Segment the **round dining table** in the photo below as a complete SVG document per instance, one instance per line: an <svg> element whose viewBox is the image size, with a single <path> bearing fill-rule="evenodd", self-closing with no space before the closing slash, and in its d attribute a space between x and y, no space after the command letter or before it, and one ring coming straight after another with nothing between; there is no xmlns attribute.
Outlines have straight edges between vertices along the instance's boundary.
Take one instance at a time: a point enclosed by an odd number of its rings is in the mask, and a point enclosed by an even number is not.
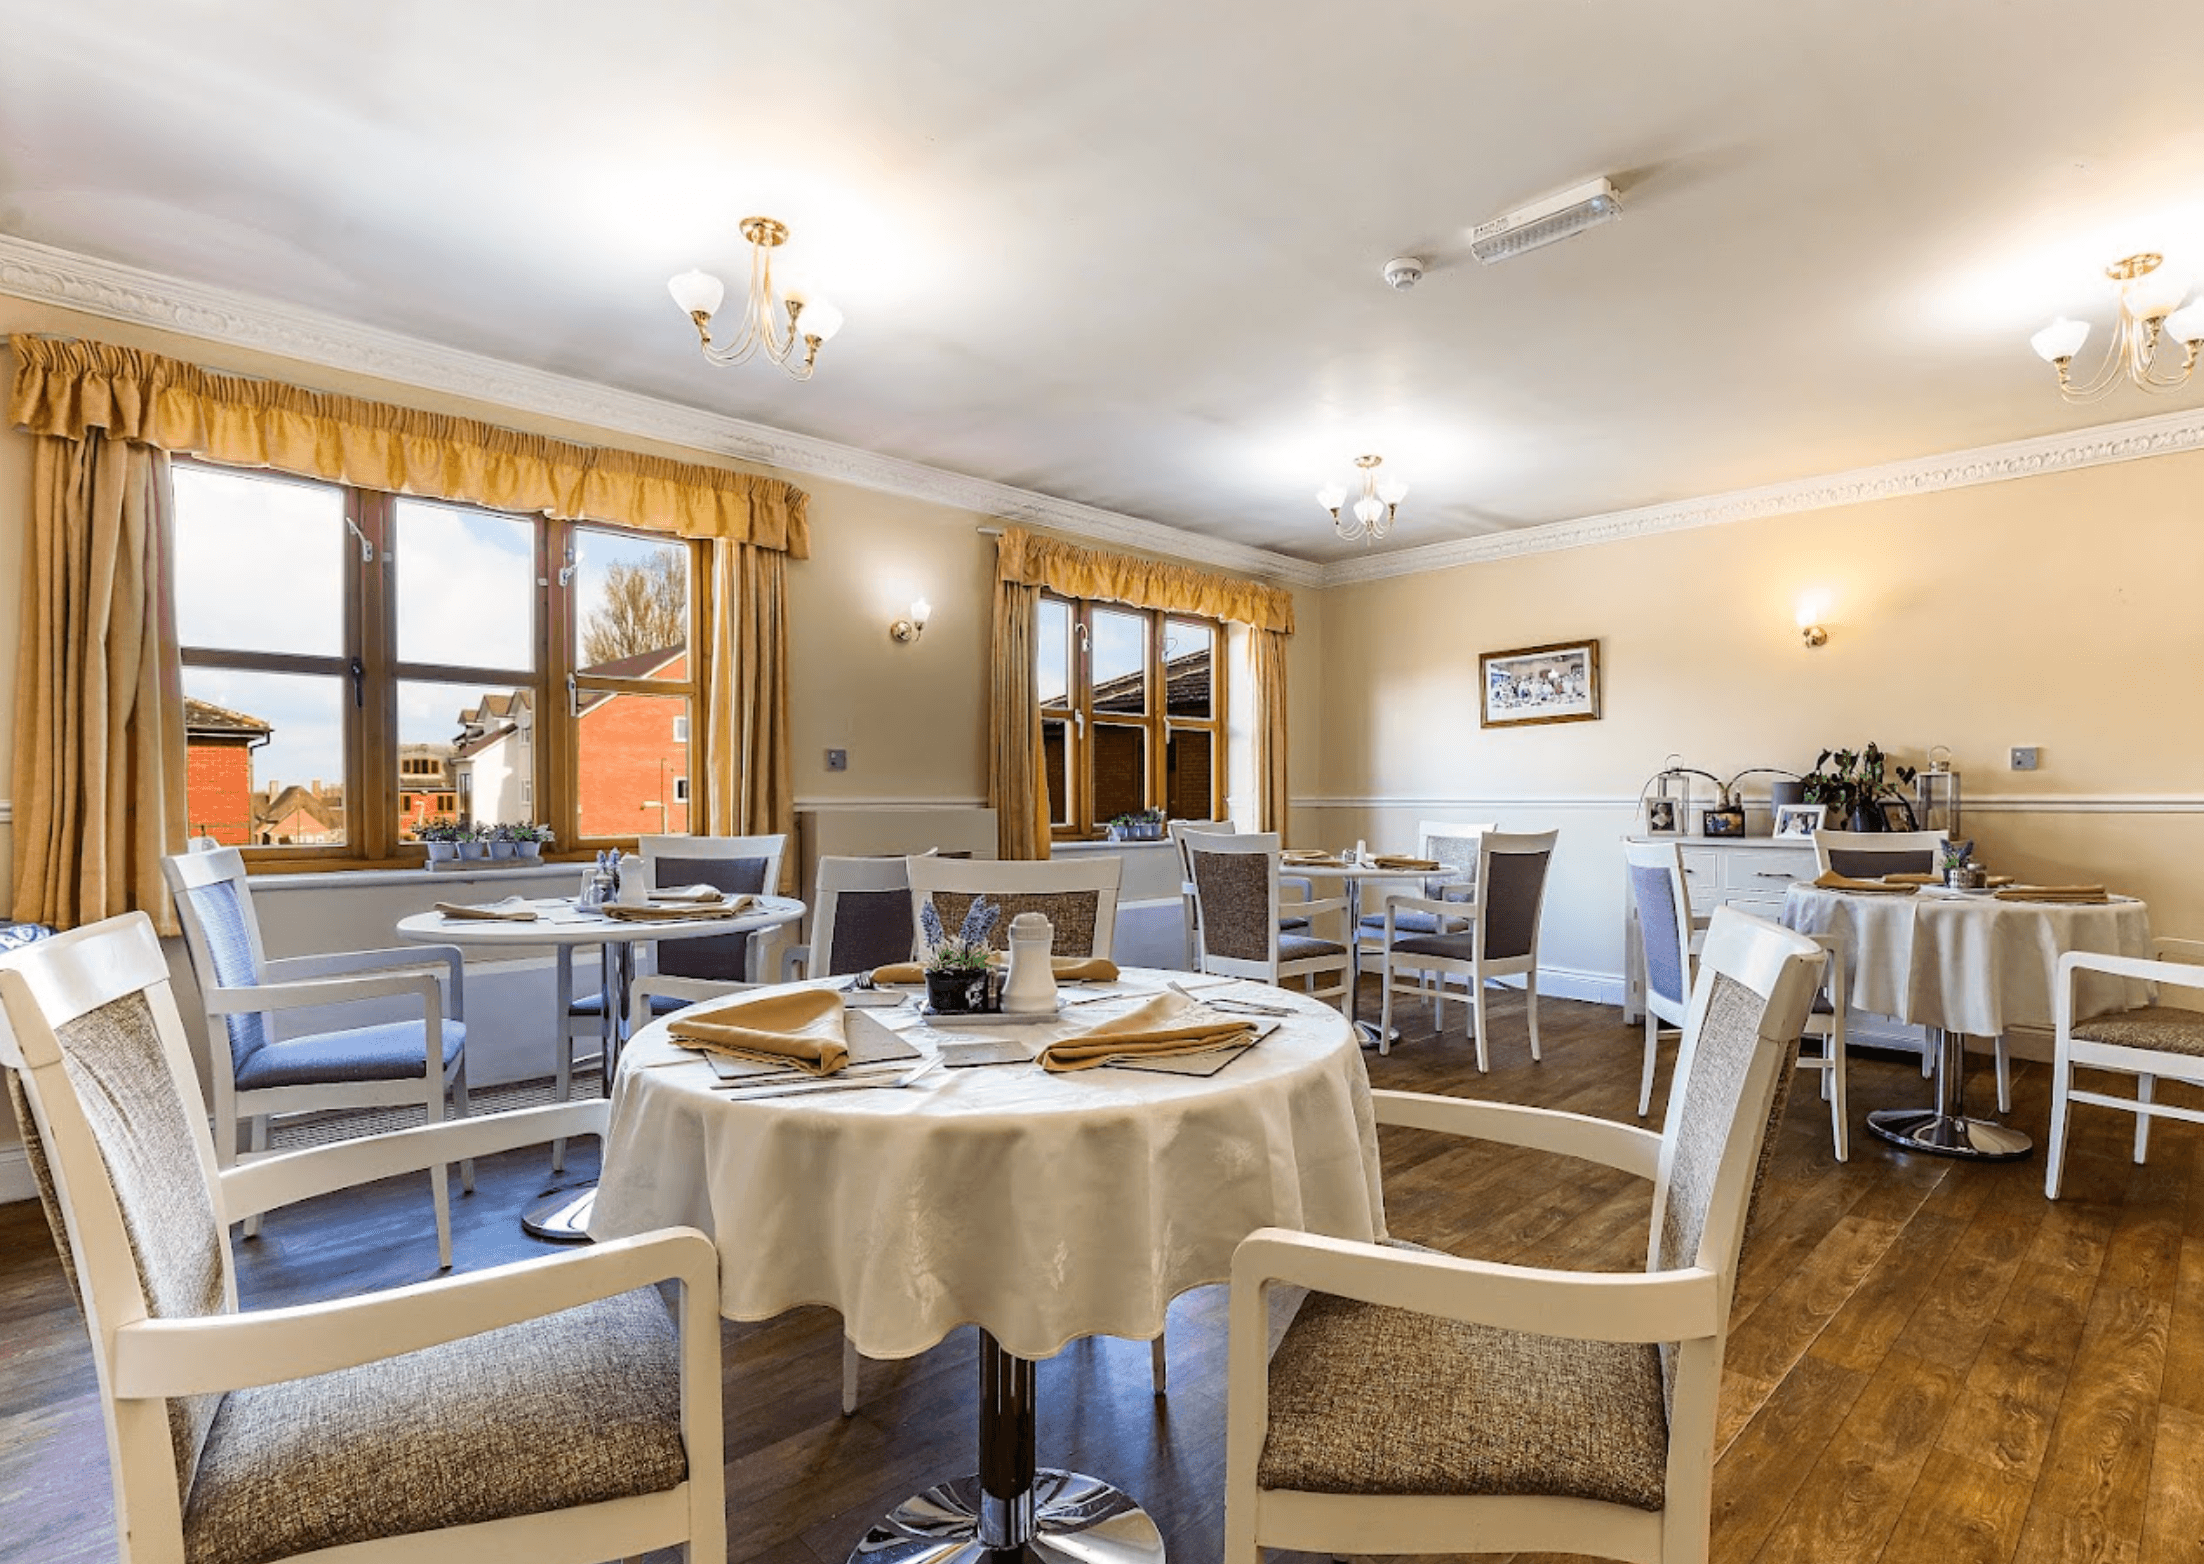
<svg viewBox="0 0 2204 1564"><path fill-rule="evenodd" d="M611 1095L627 1033L627 997L634 978L634 947L639 943L755 932L800 920L806 908L800 900L776 895L755 897L755 905L735 917L701 917L668 921L620 921L565 897L528 900L519 905L535 915L532 919L451 917L434 910L403 917L395 932L408 941L460 945L492 950L556 947L563 961L574 946L601 945L601 1090ZM556 1242L585 1242L596 1181L582 1180L561 1186L523 1212L522 1227L533 1236ZM557 1015L553 1027L563 1029L567 1018Z"/></svg>
<svg viewBox="0 0 2204 1564"><path fill-rule="evenodd" d="M1315 884L1338 887L1348 905L1345 913L1348 929L1350 1008L1358 1008L1363 934L1361 920L1364 915L1362 889L1365 882L1413 882L1419 886L1434 879L1455 877L1460 872L1443 867L1386 868L1371 862L1326 861L1298 863L1289 858L1281 861L1281 878L1303 878ZM1365 1048L1378 1048L1380 1027L1357 1018L1354 1025ZM1294 904L1284 901L1280 911L1291 916ZM1401 1040L1397 1027L1387 1044ZM1311 899L1330 900L1329 896L1319 895Z"/></svg>
<svg viewBox="0 0 2204 1564"><path fill-rule="evenodd" d="M917 1355L967 1323L981 1327L978 1474L953 1477L907 1500L876 1525L851 1557L869 1564L982 1560L1023 1547L1036 1560L1160 1561L1161 1534L1132 1498L1101 1479L1036 1466L1034 1365L1083 1335L1157 1338L1174 1296L1228 1278L1234 1247L1256 1228L1276 1226L1365 1241L1385 1234L1370 1090L1354 1032L1334 1007L1254 982L1128 968L1116 982L1063 986L1060 1019L1033 1025L930 1023L913 998L892 1009L866 1009L923 1056L899 1084L832 1089L831 1080L767 1098L723 1085L710 1061L671 1042L672 1016L638 1031L617 1085L591 1233L600 1240L680 1224L711 1234L721 1254L721 1312L731 1320L760 1320L804 1304L836 1308L857 1351L884 1360ZM1126 1012L1176 982L1196 997L1241 1010L1268 1033L1211 1075L1172 1073L1169 1059L1049 1074L1033 1061L925 1070L946 1042L1015 1039L1028 1051Z"/></svg>
<svg viewBox="0 0 2204 1564"><path fill-rule="evenodd" d="M1802 934L1839 936L1851 974L1848 997L1851 1008L1925 1026L1936 1051L1936 1100L1929 1108L1880 1110L1867 1116L1871 1133L1908 1149L1977 1160L2012 1160L2029 1154L2033 1138L2009 1125L1967 1114L1964 1098L1965 1037L1997 1037L2015 1026L2051 1027L2058 959L2069 950L2146 957L2152 952L2146 905L2137 899L2114 896L2102 903L2006 900L1991 894L1924 887L1913 893L1849 892L1795 882L1787 892L1781 921ZM2148 1002L2147 987L2127 979L2084 971L2077 996L2077 1014L2088 1015Z"/></svg>

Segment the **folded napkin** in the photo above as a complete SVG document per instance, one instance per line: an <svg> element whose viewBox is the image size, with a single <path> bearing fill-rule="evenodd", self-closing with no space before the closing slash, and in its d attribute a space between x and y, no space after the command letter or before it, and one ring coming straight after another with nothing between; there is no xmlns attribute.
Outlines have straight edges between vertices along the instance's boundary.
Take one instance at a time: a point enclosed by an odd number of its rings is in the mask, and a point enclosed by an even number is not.
<svg viewBox="0 0 2204 1564"><path fill-rule="evenodd" d="M1374 856L1372 862L1375 867L1387 869L1426 872L1439 870L1443 866L1435 860L1398 855L1381 855Z"/></svg>
<svg viewBox="0 0 2204 1564"><path fill-rule="evenodd" d="M1187 996L1172 992L1160 995L1123 1016L1100 1024L1082 1034L1050 1043L1038 1057L1045 1071L1058 1073L1095 1067L1116 1056L1163 1057L1197 1053L1252 1040L1256 1028L1250 1017L1222 1014Z"/></svg>
<svg viewBox="0 0 2204 1564"><path fill-rule="evenodd" d="M1812 883L1816 888L1851 893L1914 894L1918 888L1915 884L1890 883L1884 880L1856 879L1828 871L1819 875Z"/></svg>
<svg viewBox="0 0 2204 1564"><path fill-rule="evenodd" d="M1052 974L1060 981L1116 982L1121 973L1115 963L1104 958L1051 956ZM906 962L886 965L873 969L870 975L873 982L880 985L915 985L925 982L925 969L920 962ZM1007 953L996 952L991 959L991 966L1007 967Z"/></svg>
<svg viewBox="0 0 2204 1564"><path fill-rule="evenodd" d="M2053 886L2016 885L1994 892L1995 899L2016 902L2079 904L2103 904L2111 899L2102 885Z"/></svg>
<svg viewBox="0 0 2204 1564"><path fill-rule="evenodd" d="M513 896L487 905L470 905L439 902L433 908L448 920L524 922L536 921L539 913L521 897Z"/></svg>
<svg viewBox="0 0 2204 1564"><path fill-rule="evenodd" d="M650 892L650 899L654 901L693 904L716 904L729 899L718 887L700 883L682 887L663 888ZM732 899L739 901L745 899L739 896Z"/></svg>
<svg viewBox="0 0 2204 1564"><path fill-rule="evenodd" d="M1890 885L1900 885L1921 886L1942 883L1942 876L1924 872L1897 872L1883 875L1881 880Z"/></svg>
<svg viewBox="0 0 2204 1564"><path fill-rule="evenodd" d="M658 906L608 903L596 909L609 919L631 923L684 922L734 918L743 909L735 901L708 906L682 905Z"/></svg>
<svg viewBox="0 0 2204 1564"><path fill-rule="evenodd" d="M1336 864L1341 861L1333 854L1322 850L1309 850L1286 850L1281 854L1282 862L1290 864Z"/></svg>
<svg viewBox="0 0 2204 1564"><path fill-rule="evenodd" d="M807 1075L824 1076L839 1072L848 1062L844 1009L840 995L832 990L805 989L768 992L706 1009L692 1006L679 1011L668 1023L669 1039L682 1046L758 1063L786 1065Z"/></svg>

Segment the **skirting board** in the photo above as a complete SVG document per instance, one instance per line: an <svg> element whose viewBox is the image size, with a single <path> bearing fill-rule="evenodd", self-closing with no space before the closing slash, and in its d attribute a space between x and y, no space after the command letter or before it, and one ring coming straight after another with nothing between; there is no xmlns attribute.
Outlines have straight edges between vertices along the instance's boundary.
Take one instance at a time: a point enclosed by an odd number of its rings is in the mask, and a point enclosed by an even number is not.
<svg viewBox="0 0 2204 1564"><path fill-rule="evenodd" d="M29 1167L27 1154L21 1146L0 1149L0 1204L26 1201L36 1198L36 1185Z"/></svg>

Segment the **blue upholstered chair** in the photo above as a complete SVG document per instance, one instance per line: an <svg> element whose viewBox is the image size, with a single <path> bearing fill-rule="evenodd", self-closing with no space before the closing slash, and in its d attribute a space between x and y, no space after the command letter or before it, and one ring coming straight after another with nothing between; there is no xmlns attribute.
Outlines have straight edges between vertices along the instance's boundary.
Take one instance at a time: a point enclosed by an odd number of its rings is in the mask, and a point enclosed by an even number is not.
<svg viewBox="0 0 2204 1564"><path fill-rule="evenodd" d="M428 945L283 958L266 957L242 857L235 847L168 857L163 870L183 925L189 957L202 997L211 1049L217 1166L230 1167L239 1159L237 1124L248 1122L251 1156L266 1152L269 1117L300 1112L421 1105L431 1123L444 1119L448 1094L454 1116L467 1116L462 956L457 947ZM364 1000L403 1000L419 1016L292 1036L278 1036L276 1014ZM447 1169L430 1168L441 1267L451 1266ZM463 1187L473 1189L472 1162L462 1162ZM420 971L441 964L444 973Z"/></svg>

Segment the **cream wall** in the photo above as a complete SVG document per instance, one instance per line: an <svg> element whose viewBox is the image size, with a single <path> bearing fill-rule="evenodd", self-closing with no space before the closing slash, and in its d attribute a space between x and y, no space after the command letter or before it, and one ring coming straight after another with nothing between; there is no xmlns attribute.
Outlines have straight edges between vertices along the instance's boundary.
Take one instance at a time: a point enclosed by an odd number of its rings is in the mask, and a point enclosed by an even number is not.
<svg viewBox="0 0 2204 1564"><path fill-rule="evenodd" d="M1910 762L1946 743L1972 800L1964 825L1996 867L2049 881L2100 880L2148 898L2160 932L2204 936L2204 682L2204 455L2188 454L1502 561L1328 590L1316 793L1296 800L1303 841L1408 844L1417 818L1492 819L1515 828L1561 828L1544 930L1544 959L1602 991L1621 966L1619 837L1632 827L1639 787L1671 751L1719 776L1762 763L1804 770L1822 747L1878 741ZM1499 731L1478 728L1477 653L1583 637L1601 640L1603 720ZM1827 593L1828 646L1802 648L1794 606L1808 592ZM2008 748L2040 745L2041 770L2010 773Z"/></svg>

